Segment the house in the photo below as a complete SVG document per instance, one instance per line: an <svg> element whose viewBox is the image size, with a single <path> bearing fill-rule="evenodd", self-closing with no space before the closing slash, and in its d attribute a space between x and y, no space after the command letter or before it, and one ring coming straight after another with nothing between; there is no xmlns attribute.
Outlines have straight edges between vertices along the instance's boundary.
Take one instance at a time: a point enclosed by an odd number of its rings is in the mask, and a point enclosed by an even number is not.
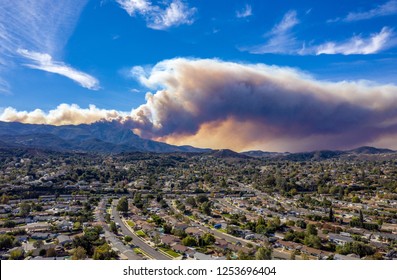
<svg viewBox="0 0 397 280"><path fill-rule="evenodd" d="M38 233L33 233L31 236L32 239L39 240L45 240L49 238L50 237L50 233L46 232L44 233L36 232Z"/></svg>
<svg viewBox="0 0 397 280"><path fill-rule="evenodd" d="M180 230L184 230L189 227L189 225L184 223L177 223L174 225L174 229Z"/></svg>
<svg viewBox="0 0 397 280"><path fill-rule="evenodd" d="M194 257L195 260L213 260L213 257L211 255L207 255L199 252L196 252L193 257Z"/></svg>
<svg viewBox="0 0 397 280"><path fill-rule="evenodd" d="M220 238L216 238L215 244L218 248L219 247L223 249L226 249L228 245L228 242L225 240Z"/></svg>
<svg viewBox="0 0 397 280"><path fill-rule="evenodd" d="M357 256L353 254L348 255L344 255L336 254L334 256L334 260L358 260L361 259Z"/></svg>
<svg viewBox="0 0 397 280"><path fill-rule="evenodd" d="M204 235L204 232L200 229L196 227L189 227L185 229L185 232L190 235L195 236L200 236Z"/></svg>
<svg viewBox="0 0 397 280"><path fill-rule="evenodd" d="M328 235L329 241L330 241L338 245L344 245L346 244L354 241L351 237L338 234L329 233L331 234Z"/></svg>
<svg viewBox="0 0 397 280"><path fill-rule="evenodd" d="M181 240L177 237L172 235L164 235L161 237L161 241L164 245L168 245L170 246L175 243L180 241Z"/></svg>
<svg viewBox="0 0 397 280"><path fill-rule="evenodd" d="M172 249L177 252L180 253L184 254L185 253L189 250L189 248L181 244L175 244L171 246Z"/></svg>
<svg viewBox="0 0 397 280"><path fill-rule="evenodd" d="M59 244L62 244L60 245L65 246L67 244L72 243L72 241L70 237L66 235L59 235L57 238L59 242Z"/></svg>

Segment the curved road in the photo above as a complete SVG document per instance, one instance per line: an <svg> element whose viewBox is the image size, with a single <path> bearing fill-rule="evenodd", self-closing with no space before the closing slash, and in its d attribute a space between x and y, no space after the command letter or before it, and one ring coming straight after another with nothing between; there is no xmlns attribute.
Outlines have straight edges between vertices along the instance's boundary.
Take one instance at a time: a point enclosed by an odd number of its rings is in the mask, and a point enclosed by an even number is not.
<svg viewBox="0 0 397 280"><path fill-rule="evenodd" d="M128 228L125 225L122 221L119 214L117 210L116 211L117 200L113 200L112 207L112 213L114 221L120 225L121 232L125 235L128 235L132 237L132 243L136 246L143 250L146 254L150 256L154 259L161 260L169 260L173 259L169 257L156 250L152 247L143 241L133 232Z"/></svg>
<svg viewBox="0 0 397 280"><path fill-rule="evenodd" d="M108 226L105 221L103 214L106 210L105 198L99 202L99 203L94 215L95 215L95 217L98 221L103 223L103 228L105 233L105 239L112 244L112 246L118 249L120 253L121 253L126 256L129 260L142 260L142 258L135 253L131 248L127 246L122 242L121 242L115 234L111 232Z"/></svg>

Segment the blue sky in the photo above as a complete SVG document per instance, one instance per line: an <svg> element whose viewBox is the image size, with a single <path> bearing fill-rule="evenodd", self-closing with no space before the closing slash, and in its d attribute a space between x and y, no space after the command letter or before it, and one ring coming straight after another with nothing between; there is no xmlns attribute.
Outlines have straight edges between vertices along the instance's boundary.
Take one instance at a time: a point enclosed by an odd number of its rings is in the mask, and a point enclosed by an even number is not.
<svg viewBox="0 0 397 280"><path fill-rule="evenodd" d="M93 0L39 1L5 0L0 5L0 116L8 106L18 112L40 110L47 112L62 104L75 104L81 108L87 108L90 104L102 109L128 112L146 103L145 96L147 91L155 92L132 73L132 69L142 69L145 73L162 61L176 58L195 59L214 59L241 64L262 64L293 68L319 81L339 82L344 81L371 80L378 85L395 84L397 76L397 29L397 0L367 1L343 1L343 5L334 1L284 1L180 0L150 1L146 0Z"/></svg>

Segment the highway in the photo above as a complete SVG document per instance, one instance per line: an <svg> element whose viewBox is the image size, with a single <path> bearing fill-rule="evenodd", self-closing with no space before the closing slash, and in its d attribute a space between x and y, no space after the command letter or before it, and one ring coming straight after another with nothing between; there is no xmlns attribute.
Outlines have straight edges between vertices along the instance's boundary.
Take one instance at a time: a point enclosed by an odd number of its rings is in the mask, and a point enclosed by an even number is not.
<svg viewBox="0 0 397 280"><path fill-rule="evenodd" d="M156 250L152 247L146 243L140 238L123 223L119 214L116 208L117 202L119 200L114 200L112 204L112 213L114 221L114 222L119 224L121 232L125 235L128 235L132 237L132 243L136 246L138 247L148 255L154 259L161 260L169 260L173 258L167 256Z"/></svg>
<svg viewBox="0 0 397 280"><path fill-rule="evenodd" d="M142 258L136 254L132 249L122 243L114 233L111 232L108 226L105 221L103 214L104 213L106 212L106 205L105 198L100 201L98 206L94 213L96 220L102 223L103 223L103 227L104 231L105 239L112 244L113 247L117 249L117 250L128 258L128 260L142 260Z"/></svg>

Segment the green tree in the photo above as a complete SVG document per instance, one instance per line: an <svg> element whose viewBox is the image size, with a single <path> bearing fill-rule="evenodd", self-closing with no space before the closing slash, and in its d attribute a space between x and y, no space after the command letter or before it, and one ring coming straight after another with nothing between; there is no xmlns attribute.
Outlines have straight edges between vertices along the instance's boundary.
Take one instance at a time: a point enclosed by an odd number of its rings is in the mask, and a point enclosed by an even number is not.
<svg viewBox="0 0 397 280"><path fill-rule="evenodd" d="M322 247L320 238L318 236L314 235L306 235L303 243L307 246L312 247L318 249L320 249Z"/></svg>
<svg viewBox="0 0 397 280"><path fill-rule="evenodd" d="M204 245L210 245L214 244L216 240L214 235L213 235L209 233L205 233L202 238L202 239L204 243Z"/></svg>
<svg viewBox="0 0 397 280"><path fill-rule="evenodd" d="M36 248L39 248L43 246L44 244L45 243L41 240L37 240L33 242L33 246Z"/></svg>
<svg viewBox="0 0 397 280"><path fill-rule="evenodd" d="M205 201L207 202L202 203L200 207L200 208L203 214L204 213L206 215L210 216L212 211L211 210L211 203L209 201Z"/></svg>
<svg viewBox="0 0 397 280"><path fill-rule="evenodd" d="M194 237L190 236L186 236L183 240L182 238L182 244L189 247L197 246L197 241Z"/></svg>
<svg viewBox="0 0 397 280"><path fill-rule="evenodd" d="M128 201L127 197L123 196L123 198L122 196L118 202L117 207L117 211L119 211L125 214L126 213L128 212Z"/></svg>
<svg viewBox="0 0 397 280"><path fill-rule="evenodd" d="M1 197L0 198L0 204L8 204L9 200L9 196L4 193L3 193Z"/></svg>
<svg viewBox="0 0 397 280"><path fill-rule="evenodd" d="M28 203L24 202L20 204L19 207L20 208L19 213L22 217L25 217L29 215L31 210L31 205Z"/></svg>
<svg viewBox="0 0 397 280"><path fill-rule="evenodd" d="M125 242L127 242L127 243L132 241L132 237L127 235L124 237Z"/></svg>
<svg viewBox="0 0 397 280"><path fill-rule="evenodd" d="M46 257L56 257L57 253L56 255L56 252L54 248L49 248L46 253Z"/></svg>
<svg viewBox="0 0 397 280"><path fill-rule="evenodd" d="M93 258L95 260L106 260L115 259L118 257L117 253L112 250L110 246L106 243L103 244L103 245L96 247L94 251Z"/></svg>
<svg viewBox="0 0 397 280"><path fill-rule="evenodd" d="M23 259L24 253L25 252L21 249L19 248L14 250L13 249L10 253L10 255L9 259L12 260L19 260Z"/></svg>
<svg viewBox="0 0 397 280"><path fill-rule="evenodd" d="M317 233L318 233L315 225L311 224L307 224L306 229L306 234L309 235L317 235Z"/></svg>
<svg viewBox="0 0 397 280"><path fill-rule="evenodd" d="M111 221L109 227L111 232L115 233L116 235L118 232L117 227L114 221Z"/></svg>
<svg viewBox="0 0 397 280"><path fill-rule="evenodd" d="M255 259L258 260L271 260L272 250L270 247L261 247L256 251L255 255Z"/></svg>
<svg viewBox="0 0 397 280"><path fill-rule="evenodd" d="M334 215L332 207L330 207L329 212L329 220L330 222L334 222Z"/></svg>
<svg viewBox="0 0 397 280"><path fill-rule="evenodd" d="M7 220L5 221L4 222L3 227L8 228L13 228L17 225L16 224L14 221L10 220Z"/></svg>
<svg viewBox="0 0 397 280"><path fill-rule="evenodd" d="M364 218L362 210L360 208L359 212L359 216L360 222L362 224L364 224Z"/></svg>
<svg viewBox="0 0 397 280"><path fill-rule="evenodd" d="M85 249L82 247L80 246L76 248L73 251L73 253L71 259L74 260L82 260L86 258L87 257L87 253Z"/></svg>
<svg viewBox="0 0 397 280"><path fill-rule="evenodd" d="M187 196L186 203L188 204L192 207L194 208L198 206L197 205L195 198L194 200L194 197L190 196L188 198Z"/></svg>

